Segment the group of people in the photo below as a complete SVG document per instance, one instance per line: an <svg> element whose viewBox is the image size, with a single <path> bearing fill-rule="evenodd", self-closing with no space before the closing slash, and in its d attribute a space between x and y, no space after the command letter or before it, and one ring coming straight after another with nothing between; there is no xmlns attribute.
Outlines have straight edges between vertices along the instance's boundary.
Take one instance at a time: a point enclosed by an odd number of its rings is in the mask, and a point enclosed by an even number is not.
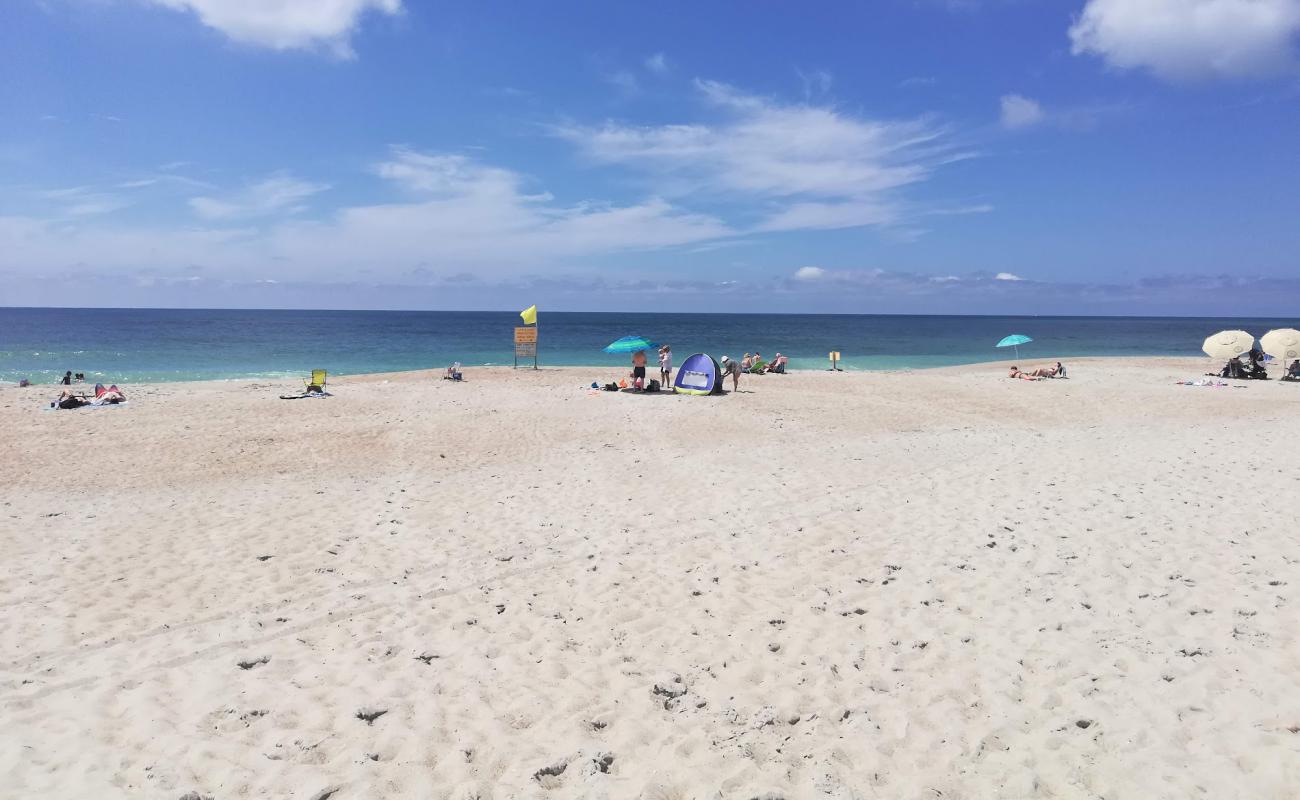
<svg viewBox="0 0 1300 800"><path fill-rule="evenodd" d="M631 388L639 391L671 386L671 377L673 366L671 346L666 344L659 347L657 352L660 375L659 381L647 380L647 369L648 359L645 350L640 350L634 352L632 357Z"/></svg>
<svg viewBox="0 0 1300 800"><path fill-rule="evenodd" d="M1242 356L1235 356L1229 359L1216 377L1212 372L1211 377L1227 378L1241 380L1268 380L1268 375L1263 363L1265 356L1262 350L1253 347L1246 355L1247 361L1243 363Z"/></svg>
<svg viewBox="0 0 1300 800"><path fill-rule="evenodd" d="M77 383L81 383L85 381L85 374L79 372L74 374L70 371L65 371L65 374L60 381L60 385L68 386L75 382Z"/></svg>
<svg viewBox="0 0 1300 800"><path fill-rule="evenodd" d="M779 352L770 362L764 360L760 352L756 351L752 354L745 353L740 363L741 373L754 374L762 374L771 373L784 374L788 358Z"/></svg>
<svg viewBox="0 0 1300 800"><path fill-rule="evenodd" d="M1028 372L1020 370L1018 366L1011 366L1008 378L1035 381L1056 378L1068 378L1066 367L1059 360L1051 367L1041 367Z"/></svg>
<svg viewBox="0 0 1300 800"><path fill-rule="evenodd" d="M89 405L93 406L114 405L126 402L125 394L114 384L106 388L101 384L96 384L93 399L83 393L74 393L69 388L62 391L59 398L51 402L51 408L64 409L74 409Z"/></svg>

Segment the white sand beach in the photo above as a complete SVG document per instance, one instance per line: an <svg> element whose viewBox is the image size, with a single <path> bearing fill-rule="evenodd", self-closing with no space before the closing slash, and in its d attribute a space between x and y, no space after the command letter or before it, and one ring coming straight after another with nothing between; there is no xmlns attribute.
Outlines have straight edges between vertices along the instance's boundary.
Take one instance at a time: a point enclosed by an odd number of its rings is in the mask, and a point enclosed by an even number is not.
<svg viewBox="0 0 1300 800"><path fill-rule="evenodd" d="M585 385L619 377L601 369L469 369L460 385L429 372L331 378L331 399L279 401L291 382L242 381L128 386L123 407L46 412L51 387L0 388L0 543L0 796L7 798L275 798L353 800L368 798L1185 798L1275 800L1300 797L1300 385L1256 382L1237 389L1175 386L1208 370L1207 359L1074 360L1069 381L1009 381L1001 364L906 373L802 373L742 379L740 394L708 398L591 393Z"/></svg>

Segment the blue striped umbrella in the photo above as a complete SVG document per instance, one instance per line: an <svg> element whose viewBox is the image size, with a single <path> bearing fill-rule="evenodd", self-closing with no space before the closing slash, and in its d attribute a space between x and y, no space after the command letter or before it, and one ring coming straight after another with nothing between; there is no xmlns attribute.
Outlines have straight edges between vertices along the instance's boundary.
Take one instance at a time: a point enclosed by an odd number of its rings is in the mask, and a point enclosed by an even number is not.
<svg viewBox="0 0 1300 800"><path fill-rule="evenodd" d="M605 347L603 352L610 353L631 353L639 351L653 349L657 347L655 343L641 336L626 336Z"/></svg>

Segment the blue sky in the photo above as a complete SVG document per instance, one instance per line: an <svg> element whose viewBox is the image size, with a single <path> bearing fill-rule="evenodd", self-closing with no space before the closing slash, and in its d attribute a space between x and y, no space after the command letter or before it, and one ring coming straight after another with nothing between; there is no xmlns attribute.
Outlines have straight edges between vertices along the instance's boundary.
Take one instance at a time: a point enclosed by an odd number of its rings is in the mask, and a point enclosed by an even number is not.
<svg viewBox="0 0 1300 800"><path fill-rule="evenodd" d="M405 0L10 0L0 29L0 305L412 308L690 309L906 313L1288 314L1300 306L1300 57L1300 0L882 0L860 4L423 2Z"/></svg>

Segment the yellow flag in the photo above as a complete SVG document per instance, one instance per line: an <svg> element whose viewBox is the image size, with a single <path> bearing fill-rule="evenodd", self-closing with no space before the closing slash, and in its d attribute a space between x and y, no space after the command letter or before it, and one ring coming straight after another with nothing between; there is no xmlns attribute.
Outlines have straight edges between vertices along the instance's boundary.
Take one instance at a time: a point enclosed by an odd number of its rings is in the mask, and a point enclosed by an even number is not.
<svg viewBox="0 0 1300 800"><path fill-rule="evenodd" d="M525 324L535 324L537 316L537 309L536 305L533 305L519 313Z"/></svg>

